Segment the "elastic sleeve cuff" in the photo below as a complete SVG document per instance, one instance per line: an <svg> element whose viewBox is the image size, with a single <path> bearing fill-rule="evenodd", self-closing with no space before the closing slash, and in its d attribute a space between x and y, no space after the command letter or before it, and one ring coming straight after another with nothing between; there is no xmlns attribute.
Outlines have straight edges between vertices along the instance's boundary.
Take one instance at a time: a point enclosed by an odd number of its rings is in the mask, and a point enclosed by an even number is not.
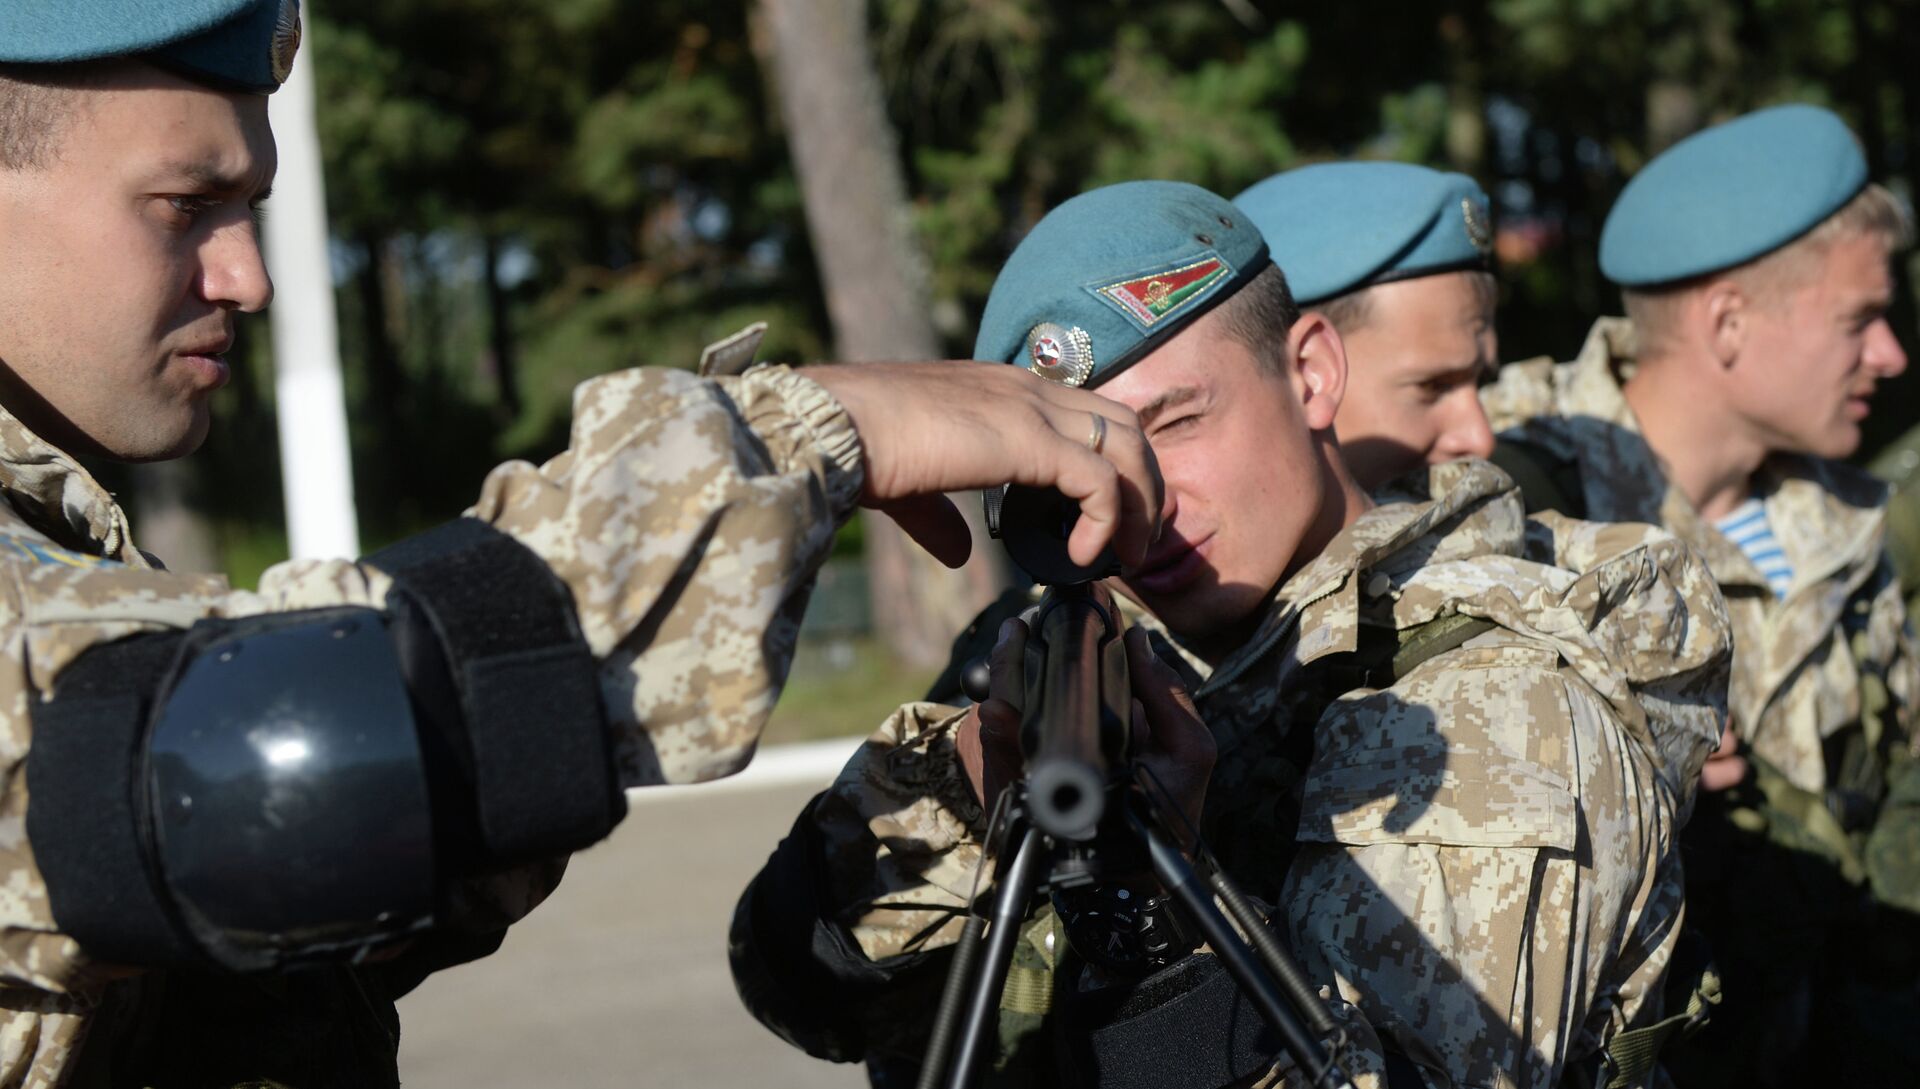
<svg viewBox="0 0 1920 1089"><path fill-rule="evenodd" d="M804 437L793 453L814 452L822 459L828 494L837 515L844 516L855 509L864 490L864 449L846 409L821 385L778 363L756 366L738 379L744 384L757 386L774 396L790 422ZM767 425L780 426L749 409L748 424L761 434Z"/></svg>

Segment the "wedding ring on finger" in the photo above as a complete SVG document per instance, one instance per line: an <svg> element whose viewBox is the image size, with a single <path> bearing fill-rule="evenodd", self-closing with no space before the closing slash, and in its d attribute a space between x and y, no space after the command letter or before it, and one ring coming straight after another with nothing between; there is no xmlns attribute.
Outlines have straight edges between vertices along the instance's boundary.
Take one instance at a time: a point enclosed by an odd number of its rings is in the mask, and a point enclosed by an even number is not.
<svg viewBox="0 0 1920 1089"><path fill-rule="evenodd" d="M1092 416L1092 428L1086 441L1087 447L1093 452L1097 454L1102 451L1108 428L1108 420L1102 415L1095 412Z"/></svg>

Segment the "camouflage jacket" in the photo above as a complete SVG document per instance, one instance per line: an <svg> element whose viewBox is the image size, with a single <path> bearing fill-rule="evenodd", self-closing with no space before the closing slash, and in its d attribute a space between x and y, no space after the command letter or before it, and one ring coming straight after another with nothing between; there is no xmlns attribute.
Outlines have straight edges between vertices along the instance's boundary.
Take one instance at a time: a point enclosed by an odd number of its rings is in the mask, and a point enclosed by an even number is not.
<svg viewBox="0 0 1920 1089"><path fill-rule="evenodd" d="M1325 982L1356 1043L1348 1067L1366 1085L1381 1085L1384 1046L1419 1063L1434 1086L1549 1086L1621 1031L1658 1017L1661 979L1680 926L1681 886L1675 842L1701 764L1718 737L1728 649L1724 613L1706 572L1678 542L1653 528L1525 519L1510 480L1483 462L1431 468L1413 493L1369 511L1278 588L1255 637L1213 669L1185 657L1198 706L1219 744L1203 829L1225 865L1250 893L1281 905L1291 944L1311 977ZM888 719L802 820L823 845L827 907L862 953L877 964L951 942L981 859L984 816L957 764L951 736L964 714L946 706L914 704ZM1484 618L1495 626L1377 690L1339 680L1368 632L1404 632L1450 614ZM879 1026L862 1026L876 1046L915 1047ZM875 1009L875 1019L904 1020L898 1002ZM1310 762L1302 768L1298 730L1311 730Z"/></svg>
<svg viewBox="0 0 1920 1089"><path fill-rule="evenodd" d="M1670 488L1659 460L1646 443L1620 388L1634 361L1633 326L1623 319L1598 321L1575 361L1560 365L1544 359L1508 365L1482 395L1492 426L1504 440L1518 440L1576 468L1585 517L1598 520L1649 522L1663 526L1702 554L1723 591L1735 634L1730 719L1743 740L1799 789L1819 794L1836 779L1829 762L1839 735L1862 722L1863 674L1878 675L1892 703L1884 720L1902 739L1911 731L1910 708L1920 686L1920 663L1911 644L1898 581L1883 547L1885 486L1868 474L1837 462L1778 454L1764 465L1755 483L1772 528L1793 567L1794 583L1782 601L1742 551L1702 517L1680 490Z"/></svg>
<svg viewBox="0 0 1920 1089"><path fill-rule="evenodd" d="M1889 483L1887 549L1903 584L1910 618L1920 606L1920 424L1916 424L1876 455L1870 467L1874 473Z"/></svg>
<svg viewBox="0 0 1920 1089"><path fill-rule="evenodd" d="M493 470L468 516L487 520L534 550L569 587L584 637L596 658L621 776L626 786L705 780L745 765L786 675L811 578L863 486L861 451L849 418L823 388L781 367L769 367L712 382L678 371L633 370L588 381L576 391L570 447L544 466L515 461ZM169 573L135 547L125 512L81 466L8 415L0 418L0 685L0 1000L0 1086L231 1084L358 1085L396 1083L391 992L377 970L339 970L331 982L300 972L283 979L185 978L94 963L55 924L25 831L25 762L34 727L28 706L57 685L62 668L94 644L197 620L338 605L381 606L390 583L381 572L353 561L293 561L269 569L256 591L236 590L218 576ZM442 922L472 939L462 951L433 950L392 989L402 990L432 966L482 953L553 888L562 870L559 861L460 889L461 918ZM319 987L319 1005L358 1011L363 1026L342 1028L325 1014L302 1024L299 992ZM141 1048L157 1042L196 1066L155 1074ZM180 1013L182 994L218 1013ZM196 1023L246 1011L246 1023ZM288 1001L282 1021L257 1011ZM265 1068L242 1068L249 1051Z"/></svg>
<svg viewBox="0 0 1920 1089"><path fill-rule="evenodd" d="M1884 549L1884 485L1849 465L1776 454L1758 471L1754 488L1795 573L1786 595L1778 599L1749 559L1668 482L1664 468L1643 437L1621 388L1635 364L1634 328L1624 320L1602 320L1573 362L1532 361L1510 365L1483 395L1490 419L1516 472L1535 475L1536 500L1565 504L1589 518L1655 520L1699 551L1723 591L1734 635L1730 722L1756 760L1745 782L1708 798L1684 835L1689 919L1705 938L1726 994L1705 1031L1663 1054L1662 1061L1679 1085L1704 1086L1836 1081L1867 1084L1904 1078L1920 1058L1911 1027L1920 996L1913 986L1913 950L1920 935L1920 767L1911 759L1912 709L1920 674L1897 579Z"/></svg>

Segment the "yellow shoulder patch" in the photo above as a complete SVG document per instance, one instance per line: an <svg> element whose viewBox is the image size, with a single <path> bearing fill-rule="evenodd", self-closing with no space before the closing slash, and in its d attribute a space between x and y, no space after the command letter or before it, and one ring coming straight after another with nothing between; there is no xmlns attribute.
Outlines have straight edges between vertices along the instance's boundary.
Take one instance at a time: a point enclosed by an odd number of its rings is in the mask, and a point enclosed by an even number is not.
<svg viewBox="0 0 1920 1089"><path fill-rule="evenodd" d="M89 568L107 566L123 566L116 561L85 553L70 550L29 538L12 534L0 534L0 555L12 555L37 564L49 564L80 568Z"/></svg>

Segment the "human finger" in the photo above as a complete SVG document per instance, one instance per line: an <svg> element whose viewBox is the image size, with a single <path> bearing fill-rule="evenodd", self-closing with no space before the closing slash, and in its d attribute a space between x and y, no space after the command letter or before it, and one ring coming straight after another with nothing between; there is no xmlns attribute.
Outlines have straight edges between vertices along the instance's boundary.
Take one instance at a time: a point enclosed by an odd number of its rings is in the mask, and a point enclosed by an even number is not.
<svg viewBox="0 0 1920 1089"><path fill-rule="evenodd" d="M919 545L947 567L958 568L964 565L970 554L972 542L971 531L963 515L947 496L938 493L912 497L887 503L880 509Z"/></svg>
<svg viewBox="0 0 1920 1089"><path fill-rule="evenodd" d="M1130 566L1143 563L1158 535L1164 485L1155 456L1132 410L1100 398L1104 412L1090 412L1088 418L1106 421L1099 431L1102 442L1097 452L1115 467L1120 508L1119 521L1112 538L1113 547L1122 562Z"/></svg>
<svg viewBox="0 0 1920 1089"><path fill-rule="evenodd" d="M978 796L984 805L993 806L1006 785L1019 777L1022 761L1019 740L1021 713L1012 704L1000 699L990 699L976 706L974 713L977 720L981 765L981 777Z"/></svg>
<svg viewBox="0 0 1920 1089"><path fill-rule="evenodd" d="M990 700L998 700L1014 708L1017 713L1024 701L1025 648L1029 632L1025 622L1016 617L1005 620L998 631L995 645L989 656L990 680L989 688Z"/></svg>
<svg viewBox="0 0 1920 1089"><path fill-rule="evenodd" d="M1136 564L1143 561L1158 535L1164 485L1154 455L1133 409L1094 393L1039 381L1030 383L1045 406L1043 412L1050 426L1064 439L1075 440L1113 466L1119 508L1117 522L1107 525L1083 507L1082 523L1090 523L1087 542L1076 542L1070 537L1070 552L1078 563L1089 563L1110 540L1123 563ZM1082 543L1088 550L1083 559L1078 548Z"/></svg>
<svg viewBox="0 0 1920 1089"><path fill-rule="evenodd" d="M1045 435L1024 435L1022 456L1010 467L1010 483L1041 488L1054 488L1078 506L1080 514L1068 539L1068 553L1073 562L1084 566L1094 563L1108 543L1114 540L1124 518L1120 472L1111 461L1049 429Z"/></svg>
<svg viewBox="0 0 1920 1089"><path fill-rule="evenodd" d="M1743 782L1749 773L1750 767L1746 758L1737 756L1711 758L1702 768L1700 779L1700 789L1711 792L1727 790Z"/></svg>
<svg viewBox="0 0 1920 1089"><path fill-rule="evenodd" d="M1009 481L1039 487L1056 487L1080 504L1083 515L1069 542L1069 553L1078 563L1090 564L1111 540L1122 557L1144 555L1155 533L1161 486L1156 466L1131 409L1095 394L1065 387L1000 364L953 361L940 363L856 364L804 369L804 373L836 396L859 434L866 457L863 503L884 508L907 497L993 486ZM928 546L944 559L958 553L957 543L948 544L950 521L932 520ZM1093 413L1107 419L1108 429L1098 454L1088 447Z"/></svg>
<svg viewBox="0 0 1920 1089"><path fill-rule="evenodd" d="M990 699L970 708L956 730L954 740L955 750L967 782L977 799L985 806L991 807L1006 784L1018 776L1021 760L1018 743L1020 712L1012 705L1001 699Z"/></svg>
<svg viewBox="0 0 1920 1089"><path fill-rule="evenodd" d="M968 709L966 716L955 730L954 742L955 752L964 776L976 799L986 804L987 800L985 743L980 704Z"/></svg>
<svg viewBox="0 0 1920 1089"><path fill-rule="evenodd" d="M1153 652L1146 630L1135 626L1125 636L1125 646L1134 697L1140 701L1145 712L1154 748L1165 752L1183 765L1210 768L1215 756L1215 744L1179 675Z"/></svg>

